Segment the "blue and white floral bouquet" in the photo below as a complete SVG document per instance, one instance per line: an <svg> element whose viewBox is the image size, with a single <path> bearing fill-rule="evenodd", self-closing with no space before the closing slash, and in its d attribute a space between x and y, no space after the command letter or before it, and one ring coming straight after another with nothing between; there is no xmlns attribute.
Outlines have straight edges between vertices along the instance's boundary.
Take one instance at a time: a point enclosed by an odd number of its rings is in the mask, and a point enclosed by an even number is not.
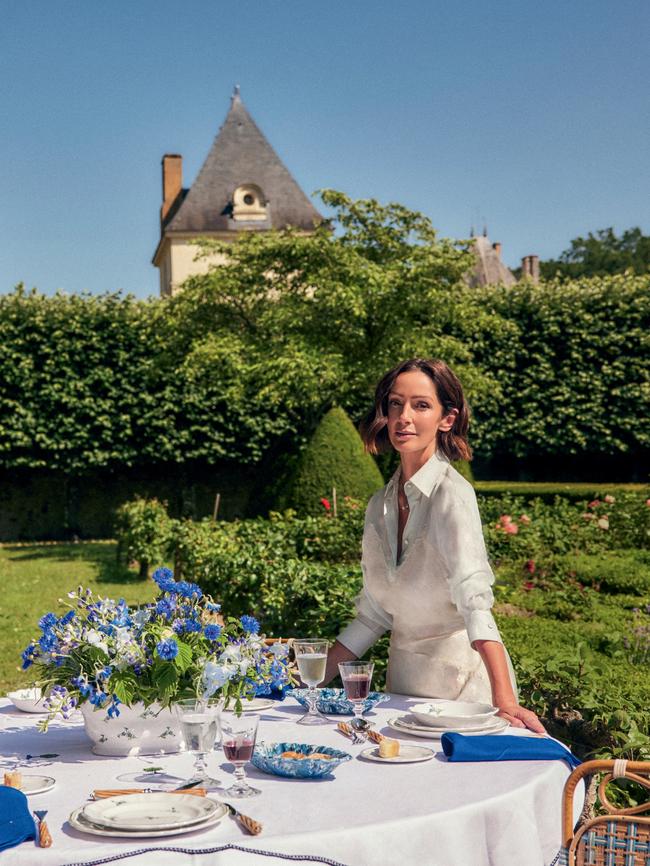
<svg viewBox="0 0 650 866"><path fill-rule="evenodd" d="M224 698L226 706L234 700L236 711L241 711L241 700L282 690L294 682L285 645L266 645L257 620L251 616L222 619L219 606L194 583L175 581L170 569L160 568L152 575L161 592L153 602L137 609L129 608L124 600L115 601L93 595L81 587L68 594L70 610L60 617L48 612L39 621L40 635L22 652L23 670L33 666L38 675L38 684L43 688L49 715L39 726L45 731L50 720L59 715L67 718L74 709L86 702L106 710L109 716L119 715L121 703L128 706L141 702L147 706L156 703L166 707L183 698Z"/></svg>

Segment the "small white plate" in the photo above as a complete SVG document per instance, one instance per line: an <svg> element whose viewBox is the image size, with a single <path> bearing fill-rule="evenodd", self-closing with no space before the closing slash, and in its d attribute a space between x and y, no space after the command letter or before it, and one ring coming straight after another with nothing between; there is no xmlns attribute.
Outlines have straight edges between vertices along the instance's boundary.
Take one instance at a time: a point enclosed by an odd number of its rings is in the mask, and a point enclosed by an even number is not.
<svg viewBox="0 0 650 866"><path fill-rule="evenodd" d="M222 804L218 803L218 811L203 822L173 829L155 830L139 830L107 829L94 824L83 816L83 806L76 810L69 817L69 825L81 832L99 836L133 838L150 838L171 836L198 832L212 827L218 824L228 812L227 808Z"/></svg>
<svg viewBox="0 0 650 866"><path fill-rule="evenodd" d="M38 775L22 775L22 779L20 789L24 794L29 795L43 793L50 790L55 786L56 782L53 777Z"/></svg>
<svg viewBox="0 0 650 866"><path fill-rule="evenodd" d="M242 700L242 710L244 713L249 712L260 712L267 709L270 709L276 706L276 702L265 698L254 698L250 700ZM231 704L227 711L234 711L234 704Z"/></svg>
<svg viewBox="0 0 650 866"><path fill-rule="evenodd" d="M400 752L397 756L384 758L379 755L379 748L369 748L362 751L359 755L367 760L385 763L407 763L428 761L435 756L435 752L429 748L404 744L400 744Z"/></svg>
<svg viewBox="0 0 650 866"><path fill-rule="evenodd" d="M167 830L190 826L207 820L219 810L219 804L213 800L188 794L148 793L144 794L118 795L87 804L83 809L82 816L90 822L105 829L134 831Z"/></svg>
<svg viewBox="0 0 650 866"><path fill-rule="evenodd" d="M43 701L42 693L40 688L27 688L8 693L7 697L19 711L28 713L41 714L48 714L49 710L44 706Z"/></svg>
<svg viewBox="0 0 650 866"><path fill-rule="evenodd" d="M488 727L484 727L476 731L456 731L452 728L439 730L433 728L408 724L403 722L401 717L396 717L388 721L388 726L401 733L417 737L429 739L440 739L445 732L454 732L461 733L468 736L476 736L484 734L493 734L501 731L508 727L508 722L504 719L500 718L496 719L494 724Z"/></svg>

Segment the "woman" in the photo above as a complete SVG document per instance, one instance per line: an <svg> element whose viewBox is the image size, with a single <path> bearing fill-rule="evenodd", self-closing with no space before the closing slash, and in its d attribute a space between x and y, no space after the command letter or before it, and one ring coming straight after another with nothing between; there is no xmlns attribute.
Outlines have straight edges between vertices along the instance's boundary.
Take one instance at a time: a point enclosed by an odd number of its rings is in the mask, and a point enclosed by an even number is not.
<svg viewBox="0 0 650 866"><path fill-rule="evenodd" d="M357 600L357 617L343 630L329 653L327 681L335 675L338 662L360 657L388 628L391 632L387 685L389 691L417 696L492 702L511 725L543 733L544 729L535 714L519 705L512 666L491 613L493 575L487 559L476 498L472 486L451 466L450 460L471 458L467 437L469 411L459 380L444 362L414 359L401 363L382 378L377 387L374 408L363 421L361 431L367 451L377 454L391 446L400 454L400 467L386 486L371 498L366 512L362 560L364 587Z"/></svg>

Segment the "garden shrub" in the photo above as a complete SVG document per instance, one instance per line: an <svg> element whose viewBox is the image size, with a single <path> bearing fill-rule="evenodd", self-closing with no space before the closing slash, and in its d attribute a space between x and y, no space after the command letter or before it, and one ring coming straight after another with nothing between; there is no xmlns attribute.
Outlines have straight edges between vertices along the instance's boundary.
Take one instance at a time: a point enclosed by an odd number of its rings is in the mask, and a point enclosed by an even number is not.
<svg viewBox="0 0 650 866"><path fill-rule="evenodd" d="M326 508L331 507L332 488L336 488L337 497L349 496L364 502L385 483L373 458L365 452L361 438L344 410L336 406L326 413L300 457L283 502L301 514L317 514L322 513L324 499Z"/></svg>
<svg viewBox="0 0 650 866"><path fill-rule="evenodd" d="M168 515L166 505L156 499L148 499L137 497L131 501L125 503L117 509L115 523L118 543L117 550L118 561L139 561L140 577L147 577L150 566L165 561L169 555L174 523Z"/></svg>
<svg viewBox="0 0 650 866"><path fill-rule="evenodd" d="M650 594L650 551L636 551L623 549L612 551L611 555L577 553L565 556L561 563L565 571L582 585L591 586L611 594L626 593L642 596Z"/></svg>

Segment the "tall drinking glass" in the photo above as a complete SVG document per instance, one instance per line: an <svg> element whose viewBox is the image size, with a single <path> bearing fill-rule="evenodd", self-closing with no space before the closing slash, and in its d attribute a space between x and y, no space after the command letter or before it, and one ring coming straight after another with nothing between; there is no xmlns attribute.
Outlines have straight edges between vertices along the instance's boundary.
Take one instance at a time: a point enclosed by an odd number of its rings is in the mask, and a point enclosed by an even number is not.
<svg viewBox="0 0 650 866"><path fill-rule="evenodd" d="M199 784L203 787L210 788L220 785L220 780L211 777L208 772L206 758L213 749L219 733L219 727L221 704L198 699L189 699L177 702L174 706L175 711L180 723L186 749L195 754L194 775L190 782Z"/></svg>
<svg viewBox="0 0 650 866"><path fill-rule="evenodd" d="M301 680L309 687L306 696L308 707L307 713L298 720L298 724L309 725L320 725L329 723L329 719L317 709L318 691L316 686L324 680L326 667L328 648L328 641L321 639L301 639L294 641L294 653Z"/></svg>
<svg viewBox="0 0 650 866"><path fill-rule="evenodd" d="M235 765L235 783L225 791L229 796L241 798L259 795L261 791L251 786L247 781L244 766L251 759L254 749L259 719L259 715L248 713L243 715L229 714L222 722L222 730L223 734L222 747L226 759Z"/></svg>
<svg viewBox="0 0 650 866"><path fill-rule="evenodd" d="M361 718L363 714L365 701L370 693L370 687L374 666L374 662L355 660L338 663L339 670L347 698L353 705L355 718Z"/></svg>

